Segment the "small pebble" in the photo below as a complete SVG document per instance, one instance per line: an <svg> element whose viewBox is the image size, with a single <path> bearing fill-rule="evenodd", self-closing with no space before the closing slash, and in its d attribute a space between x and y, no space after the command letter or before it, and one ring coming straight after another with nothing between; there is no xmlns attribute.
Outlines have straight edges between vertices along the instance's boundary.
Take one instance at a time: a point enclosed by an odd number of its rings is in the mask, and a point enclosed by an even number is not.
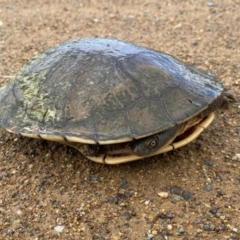
<svg viewBox="0 0 240 240"><path fill-rule="evenodd" d="M171 231L173 227L171 226L173 225L168 224L167 227L168 230Z"/></svg>
<svg viewBox="0 0 240 240"><path fill-rule="evenodd" d="M211 184L207 184L205 187L206 192L207 191L211 191L213 188Z"/></svg>
<svg viewBox="0 0 240 240"><path fill-rule="evenodd" d="M232 229L233 232L237 233L238 231L238 229L234 227Z"/></svg>
<svg viewBox="0 0 240 240"><path fill-rule="evenodd" d="M209 2L206 4L210 7L213 7L217 5L213 2Z"/></svg>
<svg viewBox="0 0 240 240"><path fill-rule="evenodd" d="M220 218L221 220L225 220L226 217L223 215L221 215Z"/></svg>
<svg viewBox="0 0 240 240"><path fill-rule="evenodd" d="M150 233L146 232L145 235L147 238L149 240L153 239L154 235Z"/></svg>
<svg viewBox="0 0 240 240"><path fill-rule="evenodd" d="M124 214L124 218L128 221L132 218L129 212L125 212Z"/></svg>
<svg viewBox="0 0 240 240"><path fill-rule="evenodd" d="M99 177L91 176L91 181L98 182L100 182L100 178Z"/></svg>
<svg viewBox="0 0 240 240"><path fill-rule="evenodd" d="M120 188L125 189L127 189L128 185L126 183L122 183L120 186Z"/></svg>
<svg viewBox="0 0 240 240"><path fill-rule="evenodd" d="M182 196L184 199L185 200L187 201L191 199L192 197L192 193L188 191L183 191Z"/></svg>
<svg viewBox="0 0 240 240"><path fill-rule="evenodd" d="M206 159L205 163L207 164L205 165L212 166L213 166L213 161L209 159Z"/></svg>
<svg viewBox="0 0 240 240"><path fill-rule="evenodd" d="M162 223L162 224L164 227L168 225L168 224L167 220L163 220Z"/></svg>
<svg viewBox="0 0 240 240"><path fill-rule="evenodd" d="M222 214L219 212L218 212L215 214L217 215L215 216L220 218Z"/></svg>
<svg viewBox="0 0 240 240"><path fill-rule="evenodd" d="M168 192L159 192L158 195L159 196L162 198L168 198Z"/></svg>
<svg viewBox="0 0 240 240"><path fill-rule="evenodd" d="M210 209L209 212L214 215L217 213L218 208L214 207Z"/></svg>
<svg viewBox="0 0 240 240"><path fill-rule="evenodd" d="M126 21L125 22L129 24L132 23L132 19L128 18L124 20Z"/></svg>
<svg viewBox="0 0 240 240"><path fill-rule="evenodd" d="M232 160L234 160L237 161L235 160L240 161L240 154L236 154L236 155L232 157Z"/></svg>
<svg viewBox="0 0 240 240"><path fill-rule="evenodd" d="M54 228L56 232L61 233L63 232L64 226L61 226L59 225Z"/></svg>
<svg viewBox="0 0 240 240"><path fill-rule="evenodd" d="M197 40L193 40L191 44L193 45L191 46L195 46L199 43L198 42Z"/></svg>
<svg viewBox="0 0 240 240"><path fill-rule="evenodd" d="M16 214L20 216L24 213L20 210L17 210L16 213Z"/></svg>
<svg viewBox="0 0 240 240"><path fill-rule="evenodd" d="M181 197L179 196L174 196L173 200L174 199L176 201L180 201L181 199Z"/></svg>
<svg viewBox="0 0 240 240"><path fill-rule="evenodd" d="M180 195L182 194L182 188L178 186L174 185L170 187L170 192L171 194Z"/></svg>
<svg viewBox="0 0 240 240"><path fill-rule="evenodd" d="M136 211L133 209L132 208L131 215L132 216L136 216Z"/></svg>
<svg viewBox="0 0 240 240"><path fill-rule="evenodd" d="M119 204L121 206L119 207L124 207L128 205L124 202L123 202Z"/></svg>
<svg viewBox="0 0 240 240"><path fill-rule="evenodd" d="M203 229L206 231L210 231L210 225L209 224L205 224L204 226L203 224Z"/></svg>
<svg viewBox="0 0 240 240"><path fill-rule="evenodd" d="M183 234L185 231L186 230L182 227L179 228L179 233Z"/></svg>
<svg viewBox="0 0 240 240"><path fill-rule="evenodd" d="M153 235L157 235L159 233L155 230L153 230L152 233Z"/></svg>
<svg viewBox="0 0 240 240"><path fill-rule="evenodd" d="M150 200L146 200L145 203L145 205L148 205L150 202Z"/></svg>
<svg viewBox="0 0 240 240"><path fill-rule="evenodd" d="M166 215L167 218L169 219L173 219L174 218L174 214L172 212L168 212Z"/></svg>
<svg viewBox="0 0 240 240"><path fill-rule="evenodd" d="M124 223L123 226L128 228L129 227L130 227L129 223Z"/></svg>

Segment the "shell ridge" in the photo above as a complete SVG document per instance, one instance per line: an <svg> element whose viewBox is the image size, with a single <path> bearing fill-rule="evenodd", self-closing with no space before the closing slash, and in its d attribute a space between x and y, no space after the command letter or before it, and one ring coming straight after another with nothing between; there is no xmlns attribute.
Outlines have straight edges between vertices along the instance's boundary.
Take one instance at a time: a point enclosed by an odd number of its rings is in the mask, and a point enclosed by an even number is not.
<svg viewBox="0 0 240 240"><path fill-rule="evenodd" d="M65 110L68 97L66 97L70 94L69 93L74 86L74 85L77 80L76 78L72 78L74 79L72 80L70 85L66 91L65 91L64 95L65 97L63 99L62 114L61 118L64 119L66 119L66 114ZM90 64L89 62L85 64L83 68L83 71L81 72L84 72L84 69ZM87 53L87 55L91 55L89 54Z"/></svg>
<svg viewBox="0 0 240 240"><path fill-rule="evenodd" d="M124 110L123 115L125 120L125 124L126 123L129 134L130 135L132 139L134 139L133 135L129 122L129 118L128 114L126 110Z"/></svg>
<svg viewBox="0 0 240 240"><path fill-rule="evenodd" d="M134 80L135 85L137 86L140 91L143 97L144 96L145 96L141 83L130 74L123 70L122 64L119 62L119 58L117 61L117 65L123 74L127 76L132 80ZM131 57L135 56L137 54L133 54Z"/></svg>
<svg viewBox="0 0 240 240"><path fill-rule="evenodd" d="M175 126L177 123L175 120L173 120L168 111L164 102L164 97L172 91L172 87L170 88L166 91L165 92L159 99L160 103L161 106L168 119L173 123L174 123ZM175 88L177 89L178 87L174 87L175 90ZM168 128L167 126L166 130Z"/></svg>

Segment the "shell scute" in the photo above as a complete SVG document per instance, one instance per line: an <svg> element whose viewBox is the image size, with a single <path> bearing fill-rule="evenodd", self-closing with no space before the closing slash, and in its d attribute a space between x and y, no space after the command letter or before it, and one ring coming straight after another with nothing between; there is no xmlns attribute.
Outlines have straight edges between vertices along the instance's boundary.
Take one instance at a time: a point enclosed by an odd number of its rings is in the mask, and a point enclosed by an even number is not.
<svg viewBox="0 0 240 240"><path fill-rule="evenodd" d="M129 126L130 126L131 132L134 138L139 138L139 136L148 136L149 132L154 133L156 133L159 125L161 125L162 130L163 130L173 125L173 124L166 114L163 107L161 106L161 102L155 100L144 98L142 98L127 111Z"/></svg>
<svg viewBox="0 0 240 240"><path fill-rule="evenodd" d="M197 104L191 100L191 96L187 95L186 93L182 91L177 88L173 88L168 92L164 95L163 100L164 110L165 108L166 113L173 122L177 123L182 122L182 118L183 119L187 120L192 117L192 113L194 112L195 113L199 112L199 108L203 107L199 104L201 103Z"/></svg>

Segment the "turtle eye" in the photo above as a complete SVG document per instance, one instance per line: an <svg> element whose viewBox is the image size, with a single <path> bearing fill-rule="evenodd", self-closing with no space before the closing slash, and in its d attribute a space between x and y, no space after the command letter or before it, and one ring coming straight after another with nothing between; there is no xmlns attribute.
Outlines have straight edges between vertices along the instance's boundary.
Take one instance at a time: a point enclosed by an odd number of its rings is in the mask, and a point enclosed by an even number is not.
<svg viewBox="0 0 240 240"><path fill-rule="evenodd" d="M155 139L154 141L153 139L150 143L151 146L154 147L155 147L156 143Z"/></svg>
<svg viewBox="0 0 240 240"><path fill-rule="evenodd" d="M153 148L156 147L157 143L155 139L149 139L146 143L146 144L149 148Z"/></svg>

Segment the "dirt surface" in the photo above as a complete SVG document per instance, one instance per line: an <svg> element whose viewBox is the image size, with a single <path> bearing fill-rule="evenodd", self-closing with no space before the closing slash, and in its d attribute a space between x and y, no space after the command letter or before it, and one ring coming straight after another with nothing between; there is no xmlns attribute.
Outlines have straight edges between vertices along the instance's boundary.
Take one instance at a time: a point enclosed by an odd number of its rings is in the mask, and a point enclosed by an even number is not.
<svg viewBox="0 0 240 240"><path fill-rule="evenodd" d="M169 53L204 70L210 71L219 76L227 90L231 100L226 108L218 110L216 120L197 140L181 149L163 155L126 164L111 166L97 164L86 159L73 149L53 142L25 138L0 130L0 239L96 239L100 240L141 239L207 239L212 240L229 239L240 239L240 95L240 4L238 0L210 1L181 0L153 1L134 0L130 1L72 1L68 0L50 1L42 0L34 1L0 0L0 85L12 78L28 59L47 48L72 39L97 36L102 37L110 37L128 41Z"/></svg>

